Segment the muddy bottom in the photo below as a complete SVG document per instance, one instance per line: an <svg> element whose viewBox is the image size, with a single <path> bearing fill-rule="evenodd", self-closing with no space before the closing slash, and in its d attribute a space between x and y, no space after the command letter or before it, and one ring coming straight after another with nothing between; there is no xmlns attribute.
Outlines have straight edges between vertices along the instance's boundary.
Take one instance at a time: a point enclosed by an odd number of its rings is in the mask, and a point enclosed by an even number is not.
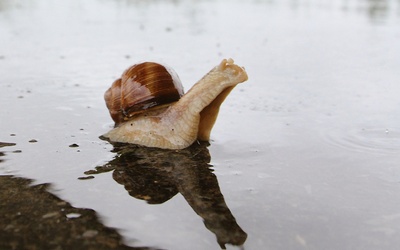
<svg viewBox="0 0 400 250"><path fill-rule="evenodd" d="M0 176L0 195L2 203L0 206L0 226L1 230L0 239L0 248L5 249L104 249L151 249L149 248L138 248L126 246L122 242L122 238L115 229L104 226L101 222L93 209L77 208L73 207L67 202L48 192L48 185L44 184L37 185L33 185L31 180L9 176Z"/></svg>

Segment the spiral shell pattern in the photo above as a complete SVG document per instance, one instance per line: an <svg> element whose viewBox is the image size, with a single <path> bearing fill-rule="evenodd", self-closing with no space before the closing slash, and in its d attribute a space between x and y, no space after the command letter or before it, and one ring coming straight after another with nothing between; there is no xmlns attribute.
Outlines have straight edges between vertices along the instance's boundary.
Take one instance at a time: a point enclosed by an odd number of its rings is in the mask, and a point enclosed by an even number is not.
<svg viewBox="0 0 400 250"><path fill-rule="evenodd" d="M182 84L178 76L172 69L157 63L151 62L146 62L134 65L129 68L122 74L121 78L117 79L105 93L104 97L111 116L114 121L116 126L134 116L150 109L154 109L160 107L173 103L179 100L184 93Z"/></svg>

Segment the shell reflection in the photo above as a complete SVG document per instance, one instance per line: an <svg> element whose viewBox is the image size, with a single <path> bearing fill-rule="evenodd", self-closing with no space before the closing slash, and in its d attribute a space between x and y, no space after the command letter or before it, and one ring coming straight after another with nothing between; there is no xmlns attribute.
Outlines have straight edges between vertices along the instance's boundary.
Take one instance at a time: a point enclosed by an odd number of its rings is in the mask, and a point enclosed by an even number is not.
<svg viewBox="0 0 400 250"><path fill-rule="evenodd" d="M191 146L182 150L172 150L142 147L130 144L113 143L117 156L103 167L97 167L95 171L87 171L86 174L92 174L109 171L113 170L113 177L115 181L124 186L130 195L135 198L144 200L150 204L161 204L175 196L178 192L182 194L185 199L195 212L202 218L207 229L215 234L219 245L225 249L225 244L239 245L243 245L247 238L247 234L240 227L225 202L223 195L220 190L216 176L212 172L210 163L211 158L207 147L209 143L200 143L196 142Z"/></svg>

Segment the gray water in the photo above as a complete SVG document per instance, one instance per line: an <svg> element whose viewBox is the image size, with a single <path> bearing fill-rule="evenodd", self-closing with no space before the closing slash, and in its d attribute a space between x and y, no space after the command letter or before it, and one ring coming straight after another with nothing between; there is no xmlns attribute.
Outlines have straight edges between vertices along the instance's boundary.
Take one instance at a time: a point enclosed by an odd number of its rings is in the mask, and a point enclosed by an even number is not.
<svg viewBox="0 0 400 250"><path fill-rule="evenodd" d="M169 64L179 75L186 90L224 58L232 58L248 72L249 80L235 88L223 105L208 148L215 175L227 206L239 225L248 235L243 249L397 249L400 243L400 97L400 2L395 0L279 1L133 1L126 0L50 1L40 0L22 1L0 0L0 141L17 144L1 150L6 154L0 164L0 173L35 179L37 183L52 183L52 192L76 206L94 209L101 217L105 225L119 229L127 245L157 247L165 249L220 249L213 232L208 230L183 195L179 194L159 205L149 205L145 201L133 198L112 178L112 171L95 175L94 179L80 180L84 172L106 164L114 158L113 145L97 138L114 126L103 101L103 93L125 68L137 62L150 60ZM228 244L228 249L238 249Z"/></svg>

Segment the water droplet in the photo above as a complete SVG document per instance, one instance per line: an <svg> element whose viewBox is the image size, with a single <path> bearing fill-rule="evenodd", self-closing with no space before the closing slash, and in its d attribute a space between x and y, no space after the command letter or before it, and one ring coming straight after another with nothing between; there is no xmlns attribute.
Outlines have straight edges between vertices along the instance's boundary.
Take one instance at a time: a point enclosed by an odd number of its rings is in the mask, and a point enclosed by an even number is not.
<svg viewBox="0 0 400 250"><path fill-rule="evenodd" d="M66 216L69 220L70 219L78 218L82 215L78 213L68 213L70 214L66 214Z"/></svg>

